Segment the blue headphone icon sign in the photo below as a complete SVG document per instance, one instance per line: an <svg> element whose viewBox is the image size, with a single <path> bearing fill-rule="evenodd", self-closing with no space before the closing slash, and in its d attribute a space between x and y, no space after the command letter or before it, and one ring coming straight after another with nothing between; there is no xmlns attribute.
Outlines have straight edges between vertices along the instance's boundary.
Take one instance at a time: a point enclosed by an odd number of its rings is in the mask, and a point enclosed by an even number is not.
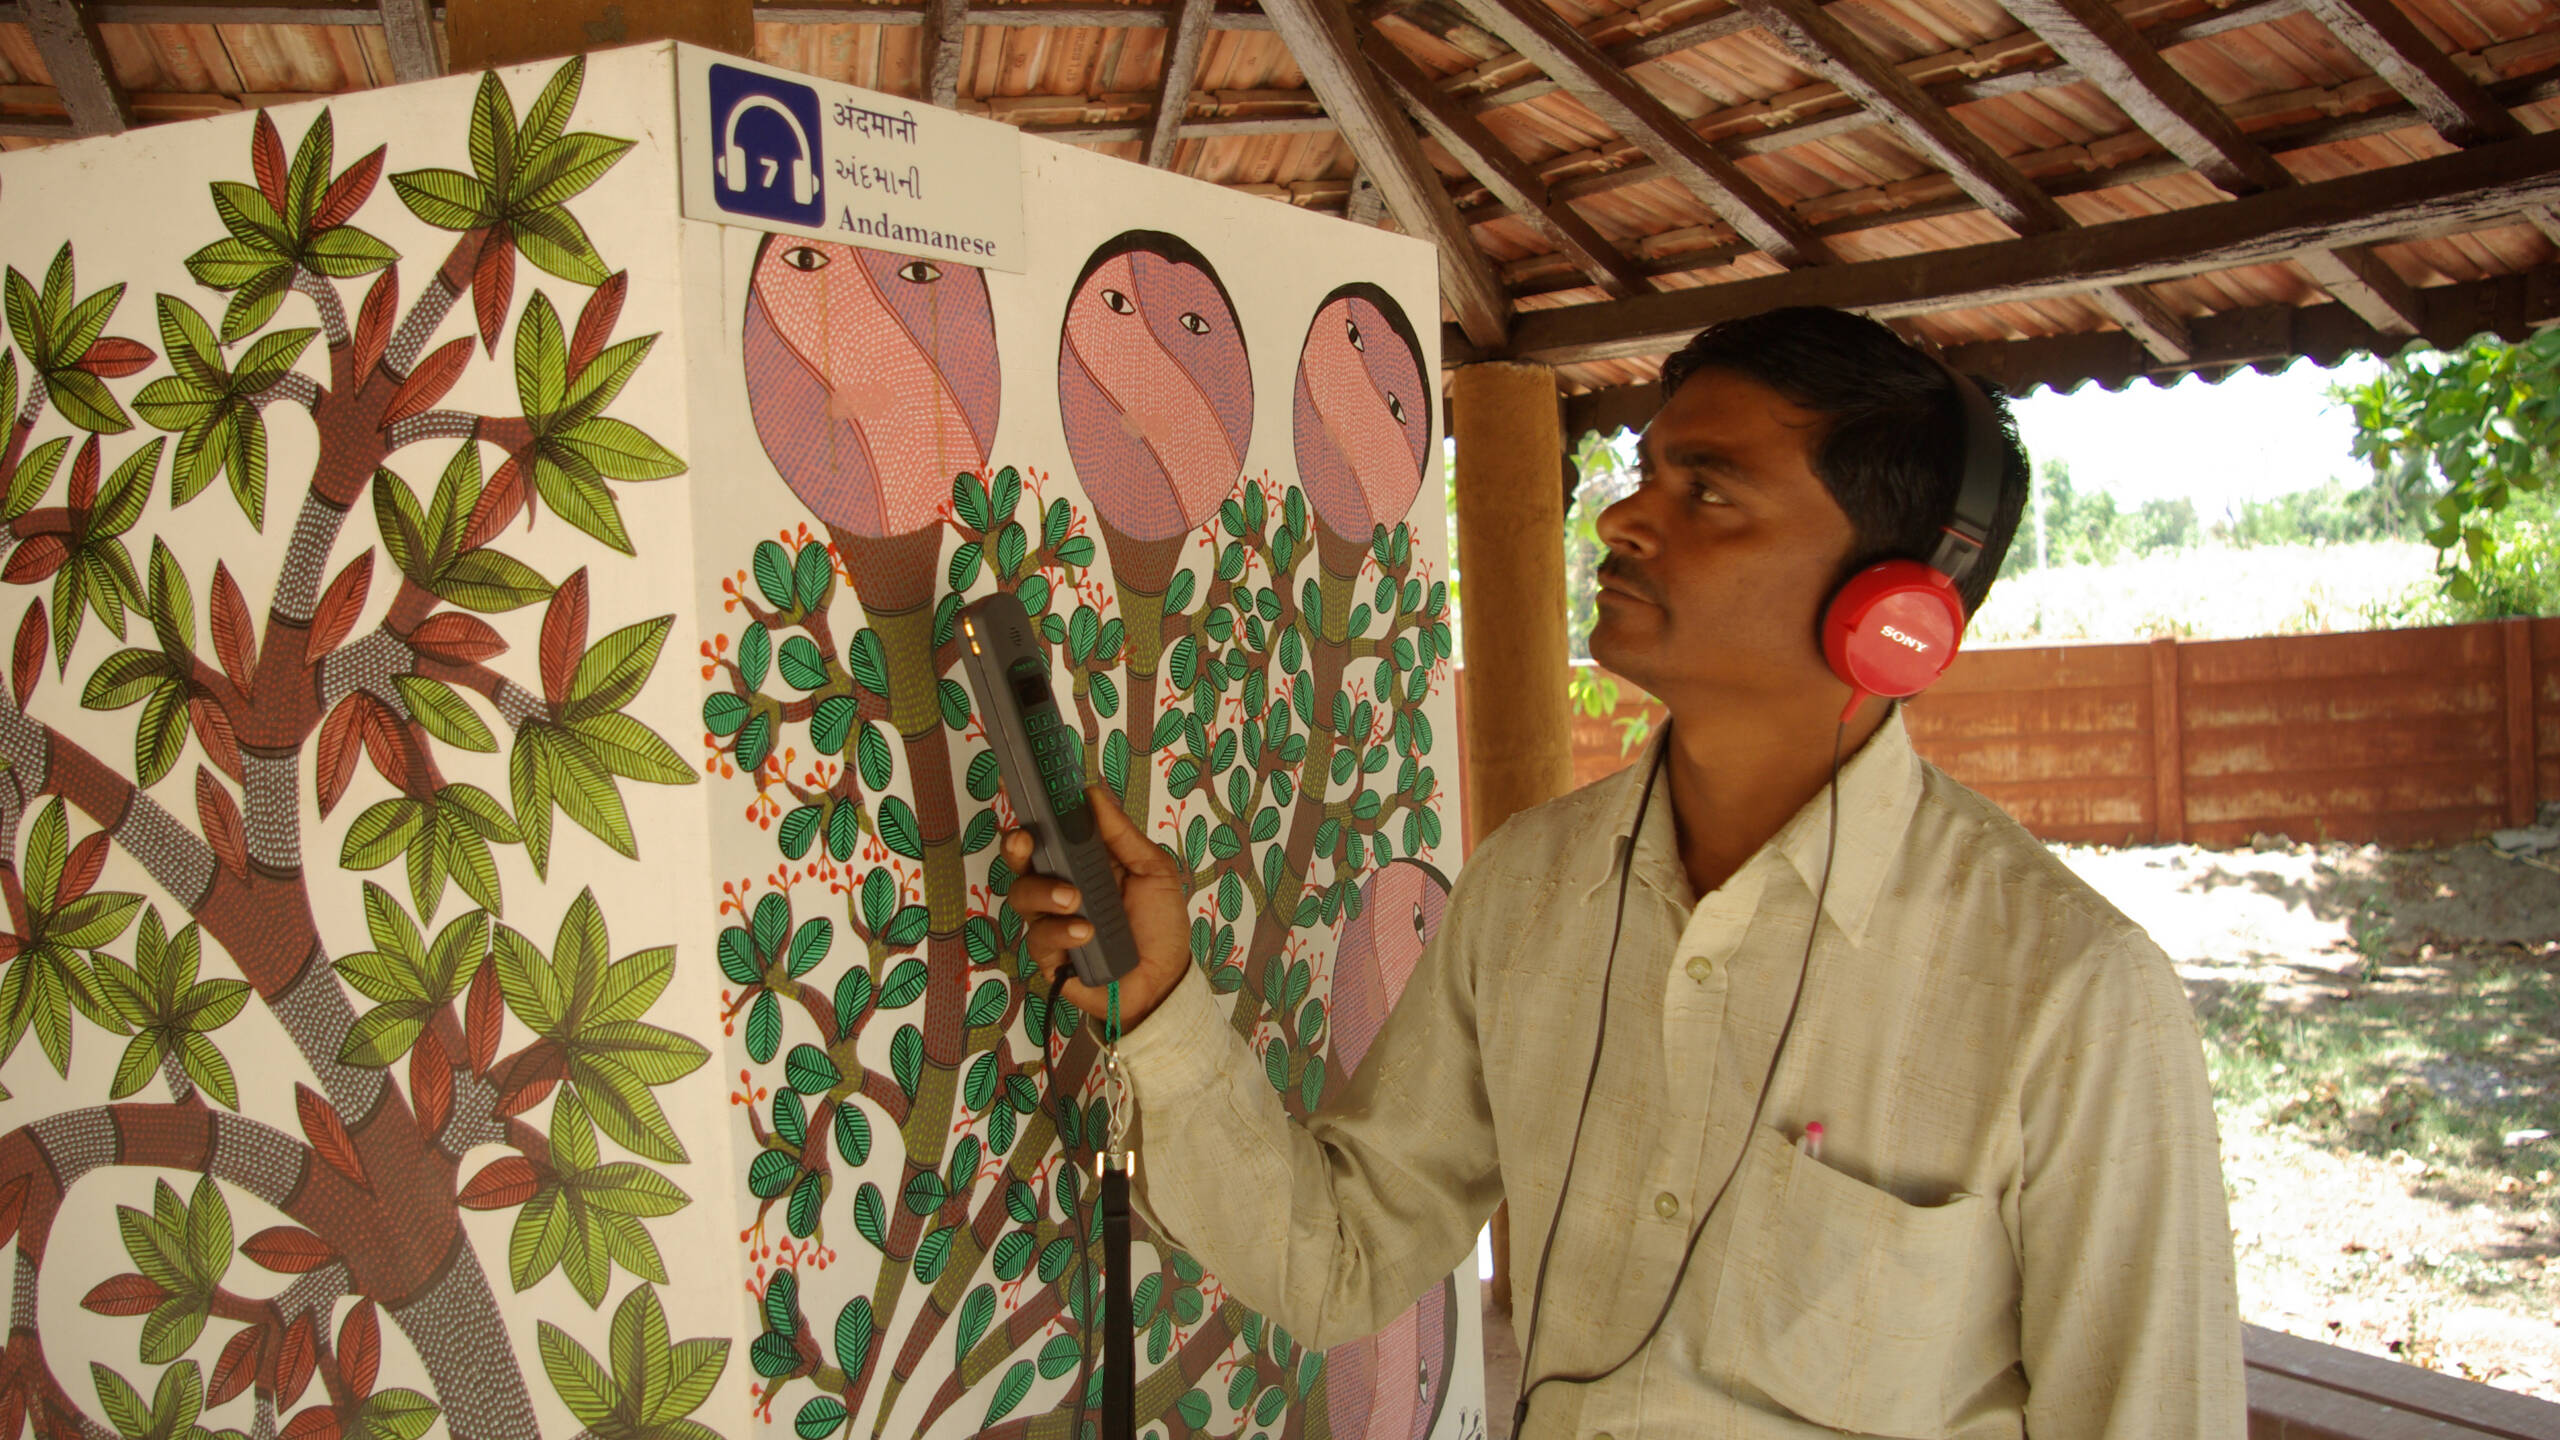
<svg viewBox="0 0 2560 1440"><path fill-rule="evenodd" d="M742 97L729 111L724 129L723 144L713 167L728 191L743 192L749 187L751 159L737 140L740 121L751 111L764 110L778 116L788 126L796 142L797 152L790 160L790 192L794 204L807 205L817 196L818 182L812 162L810 138L792 111L769 95L753 94ZM763 157L765 172L759 188L771 186L778 175L780 162L770 157Z"/></svg>

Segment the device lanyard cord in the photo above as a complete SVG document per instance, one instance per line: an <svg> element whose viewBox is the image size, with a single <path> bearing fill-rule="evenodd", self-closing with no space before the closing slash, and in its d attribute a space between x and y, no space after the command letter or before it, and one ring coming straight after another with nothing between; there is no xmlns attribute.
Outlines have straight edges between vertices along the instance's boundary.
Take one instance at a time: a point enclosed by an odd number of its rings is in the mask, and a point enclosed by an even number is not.
<svg viewBox="0 0 2560 1440"><path fill-rule="evenodd" d="M1129 1153L1125 1144L1127 1125L1126 1081L1116 1049L1121 1032L1117 981L1108 986L1102 1048L1108 1121L1105 1140L1098 1150L1098 1203L1103 1252L1099 1287L1093 1285L1091 1274L1067 1276L1067 1284L1084 1287L1089 1298L1098 1289L1104 1338L1100 1440L1134 1440L1135 1349L1131 1291L1131 1214ZM1070 1440L1083 1440L1093 1364L1091 1340L1095 1326L1090 1298L1079 1339L1079 1364L1074 1388ZM1057 1017L1068 968L1062 964L1050 986L1046 1015Z"/></svg>
<svg viewBox="0 0 2560 1440"><path fill-rule="evenodd" d="M1737 1156L1688 1236L1679 1266L1655 1316L1629 1352L1603 1369L1582 1373L1554 1373L1526 1382L1514 1407L1512 1435L1522 1434L1534 1392L1549 1382L1590 1385L1611 1377L1641 1354L1666 1322L1705 1231L1751 1150L1780 1062L1798 1017L1833 868L1840 825L1839 782L1846 728L1845 716L1835 728L1825 855L1799 974ZM1617 914L1604 971L1600 1029L1555 1209L1540 1256L1538 1278L1532 1294L1530 1333L1523 1347L1521 1374L1526 1378L1544 1313L1542 1301L1547 1271L1578 1153L1579 1138L1596 1082L1605 1032L1608 990L1624 919L1626 897L1642 822L1669 743L1667 733L1653 770L1649 773L1623 864Z"/></svg>

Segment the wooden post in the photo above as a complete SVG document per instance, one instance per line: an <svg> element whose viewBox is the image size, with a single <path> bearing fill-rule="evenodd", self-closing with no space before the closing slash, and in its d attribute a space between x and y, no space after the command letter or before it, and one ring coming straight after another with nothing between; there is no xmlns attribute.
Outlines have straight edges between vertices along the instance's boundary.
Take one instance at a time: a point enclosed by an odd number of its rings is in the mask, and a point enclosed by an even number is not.
<svg viewBox="0 0 2560 1440"><path fill-rule="evenodd" d="M1465 747L1465 813L1471 842L1479 841L1514 814L1562 794L1572 787L1561 466L1564 453L1560 401L1551 369L1537 364L1488 363L1460 367L1452 376L1450 411L1456 450L1456 514L1468 696L1462 727ZM1507 1205L1492 1220L1494 1304L1507 1312L1511 1303Z"/></svg>
<svg viewBox="0 0 2560 1440"><path fill-rule="evenodd" d="M752 0L584 0L446 0L444 29L451 72L460 73L661 39L679 39L741 56L753 52Z"/></svg>
<svg viewBox="0 0 2560 1440"><path fill-rule="evenodd" d="M2520 827L2532 824L2538 811L2535 706L2531 619L2511 619L2503 622L2507 757L2506 786L2508 824Z"/></svg>
<svg viewBox="0 0 2560 1440"><path fill-rule="evenodd" d="M2182 843L2185 838L2183 775L2182 715L2176 638L2164 637L2153 640L2150 654L2155 818L2154 844Z"/></svg>

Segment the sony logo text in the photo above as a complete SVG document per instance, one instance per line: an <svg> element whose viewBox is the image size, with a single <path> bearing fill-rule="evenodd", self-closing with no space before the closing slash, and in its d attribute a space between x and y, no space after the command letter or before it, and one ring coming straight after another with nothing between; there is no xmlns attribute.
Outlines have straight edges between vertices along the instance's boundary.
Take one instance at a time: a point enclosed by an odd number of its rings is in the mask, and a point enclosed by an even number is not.
<svg viewBox="0 0 2560 1440"><path fill-rule="evenodd" d="M1930 647L1928 643L1889 625L1880 628L1884 636L1917 652L1926 652Z"/></svg>

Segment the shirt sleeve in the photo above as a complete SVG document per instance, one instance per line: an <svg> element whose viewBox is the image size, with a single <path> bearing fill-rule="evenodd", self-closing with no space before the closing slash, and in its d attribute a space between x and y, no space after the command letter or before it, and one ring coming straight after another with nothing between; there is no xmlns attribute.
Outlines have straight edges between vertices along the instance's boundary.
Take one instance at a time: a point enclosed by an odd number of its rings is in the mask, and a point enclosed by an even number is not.
<svg viewBox="0 0 2560 1440"><path fill-rule="evenodd" d="M2231 1235L2215 1119L2198 1030L2175 970L2157 946L2135 932L2101 943L2085 988L2062 998L2035 1044L2026 1069L2021 1109L2024 1166L2019 1202L2022 1364L2029 1384L2026 1432L2040 1440L2136 1440L2152 1437L2240 1438L2246 1431L2246 1403Z"/></svg>
<svg viewBox="0 0 2560 1440"><path fill-rule="evenodd" d="M1236 1296L1317 1349L1375 1333L1463 1260L1500 1197L1494 1130L1478 1046L1468 938L1471 867L1452 894L1443 923L1358 1071L1327 1091L1319 1111L1300 1121L1288 1115L1256 1052L1235 1030L1200 974L1188 975L1122 1043L1143 1126L1137 1173L1141 1202L1157 1226L1201 1261Z"/></svg>

